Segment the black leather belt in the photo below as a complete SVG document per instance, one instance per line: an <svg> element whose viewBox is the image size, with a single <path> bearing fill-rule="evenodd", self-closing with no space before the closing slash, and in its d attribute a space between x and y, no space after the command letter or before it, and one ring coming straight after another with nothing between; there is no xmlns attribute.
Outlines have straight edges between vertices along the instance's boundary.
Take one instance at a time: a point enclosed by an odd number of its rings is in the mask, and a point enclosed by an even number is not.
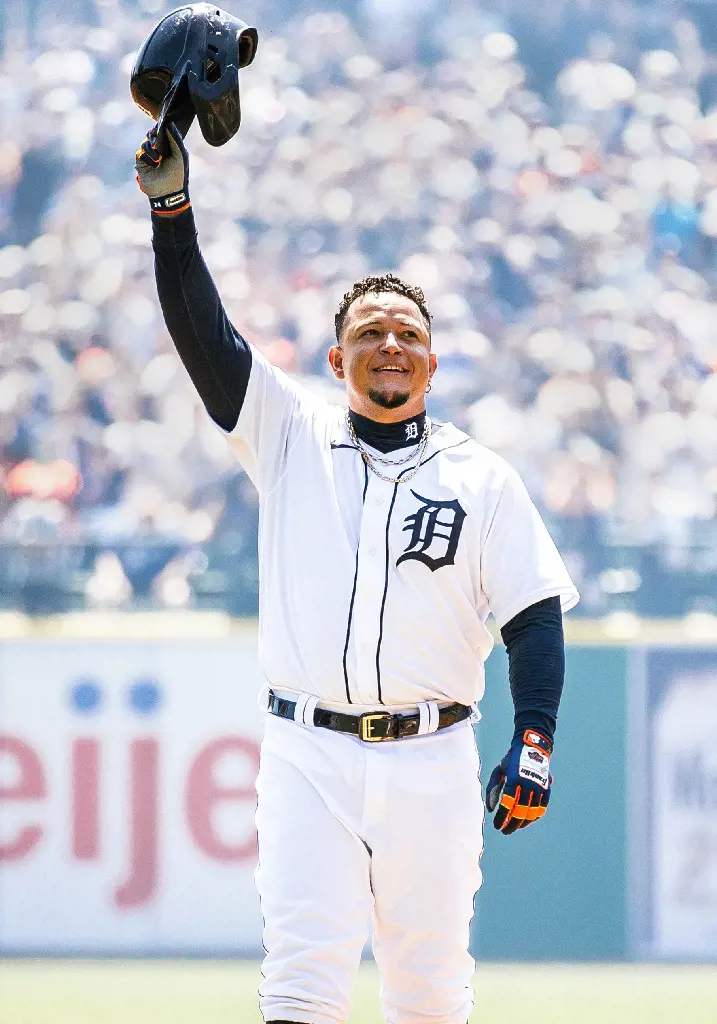
<svg viewBox="0 0 717 1024"><path fill-rule="evenodd" d="M375 742L400 739L418 735L420 724L420 713L394 714L387 712L373 712L360 715L352 715L320 708L315 708L313 718L314 726L357 736L365 742ZM455 703L439 709L438 731L468 718L472 711L471 707ZM296 702L280 698L270 690L268 701L269 712L282 718L293 720L296 707Z"/></svg>

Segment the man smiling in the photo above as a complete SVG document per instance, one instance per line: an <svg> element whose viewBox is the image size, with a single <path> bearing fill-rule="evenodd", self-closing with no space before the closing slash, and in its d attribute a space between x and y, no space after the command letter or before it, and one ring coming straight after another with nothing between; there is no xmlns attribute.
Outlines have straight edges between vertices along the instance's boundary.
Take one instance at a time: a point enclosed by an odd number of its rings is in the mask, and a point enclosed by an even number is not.
<svg viewBox="0 0 717 1024"><path fill-rule="evenodd" d="M267 716L258 781L259 888L265 925L260 1005L265 1020L290 1024L338 1024L348 1017L349 997L371 914L385 1017L390 1024L466 1024L472 1003L469 931L475 893L480 884L483 808L477 753L470 718L484 688L484 662L494 642L485 622L492 611L508 648L516 727L508 753L489 778L486 801L496 828L507 835L540 819L547 807L552 782L550 760L564 668L561 614L579 599L559 555L517 475L506 462L451 425L431 423L424 398L438 363L431 350L430 319L423 292L388 274L356 283L339 305L329 361L336 378L345 382L348 410L322 403L253 350L230 323L199 251L188 189L188 158L178 131L171 130L169 157L160 157L151 133L137 153L137 175L152 204L157 287L168 330L211 417L224 431L260 495L260 659L268 683Z"/></svg>
<svg viewBox="0 0 717 1024"><path fill-rule="evenodd" d="M394 410L401 409L403 418L420 414L425 409L425 395L436 367L436 356L430 350L430 322L422 294L418 289L411 289L391 275L384 278L371 278L359 283L344 301L336 320L337 344L329 350L329 362L337 378L345 381L350 409L379 422L395 422ZM375 292L383 286L402 289L397 292Z"/></svg>

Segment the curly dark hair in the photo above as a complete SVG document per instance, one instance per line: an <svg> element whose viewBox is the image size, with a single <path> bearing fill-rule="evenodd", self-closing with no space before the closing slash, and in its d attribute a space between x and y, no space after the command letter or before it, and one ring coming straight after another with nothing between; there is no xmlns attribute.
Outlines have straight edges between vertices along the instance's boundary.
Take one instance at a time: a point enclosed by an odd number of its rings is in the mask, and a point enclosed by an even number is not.
<svg viewBox="0 0 717 1024"><path fill-rule="evenodd" d="M335 328L337 340L339 341L349 307L357 299L369 293L395 293L406 297L415 303L426 322L430 336L432 317L427 307L424 292L420 287L410 285L395 275L389 273L381 276L369 276L355 283L349 291L344 294L335 317Z"/></svg>

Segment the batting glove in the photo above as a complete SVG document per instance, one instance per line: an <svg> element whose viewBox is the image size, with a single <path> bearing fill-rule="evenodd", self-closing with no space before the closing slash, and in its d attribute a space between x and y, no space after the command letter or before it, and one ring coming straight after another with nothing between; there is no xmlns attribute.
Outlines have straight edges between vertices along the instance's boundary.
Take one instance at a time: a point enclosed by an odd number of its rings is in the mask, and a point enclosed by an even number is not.
<svg viewBox="0 0 717 1024"><path fill-rule="evenodd" d="M156 127L149 132L137 152L135 165L139 187L149 198L152 212L167 216L175 215L189 208L190 202L188 187L189 167L189 157L178 128L171 122L166 125L166 132L169 144L169 153L165 157L158 150Z"/></svg>
<svg viewBox="0 0 717 1024"><path fill-rule="evenodd" d="M526 827L544 815L548 805L553 778L550 774L551 743L541 734L532 730L526 730L522 735L514 739L508 752L491 774L486 789L486 809L491 813L497 809L493 822L495 828L507 835L520 828Z"/></svg>

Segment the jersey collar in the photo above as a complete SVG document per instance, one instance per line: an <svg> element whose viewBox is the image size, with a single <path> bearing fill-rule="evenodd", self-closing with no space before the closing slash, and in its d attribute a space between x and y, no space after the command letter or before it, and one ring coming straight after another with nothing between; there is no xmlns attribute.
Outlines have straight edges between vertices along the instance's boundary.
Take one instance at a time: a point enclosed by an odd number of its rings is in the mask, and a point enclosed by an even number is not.
<svg viewBox="0 0 717 1024"><path fill-rule="evenodd" d="M423 433L426 416L425 411L415 417L394 423L381 423L349 410L349 417L359 439L365 444L383 453L389 452L418 444Z"/></svg>

